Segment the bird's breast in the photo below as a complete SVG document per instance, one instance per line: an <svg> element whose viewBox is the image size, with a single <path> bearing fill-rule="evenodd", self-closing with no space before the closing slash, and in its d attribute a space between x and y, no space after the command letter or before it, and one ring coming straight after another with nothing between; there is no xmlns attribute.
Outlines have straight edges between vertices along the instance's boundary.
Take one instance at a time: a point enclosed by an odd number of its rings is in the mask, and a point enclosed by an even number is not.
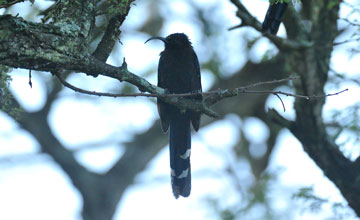
<svg viewBox="0 0 360 220"><path fill-rule="evenodd" d="M186 51L179 50L175 51L165 51L161 55L159 66L159 77L162 82L162 86L167 89L172 93L184 93L191 92L191 74L195 74L193 66L193 58L191 53L186 53Z"/></svg>

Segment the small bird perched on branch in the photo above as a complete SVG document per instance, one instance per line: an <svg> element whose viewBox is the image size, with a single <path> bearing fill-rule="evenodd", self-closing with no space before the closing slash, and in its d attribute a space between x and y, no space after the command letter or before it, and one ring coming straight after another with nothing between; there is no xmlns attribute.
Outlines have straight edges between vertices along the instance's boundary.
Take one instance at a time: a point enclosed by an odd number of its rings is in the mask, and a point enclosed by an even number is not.
<svg viewBox="0 0 360 220"><path fill-rule="evenodd" d="M190 164L191 142L191 135L190 122L196 132L199 130L200 122L200 114L189 110L183 111L159 99L158 98L157 102L161 123L162 130L166 133L170 126L169 140L170 154L171 180L172 188L175 199L180 196L187 197L190 195L191 187L191 169ZM165 45L165 49L161 53L158 68L158 86L165 89L170 93L196 93L202 91L200 69L198 58L187 36L182 33L174 33L165 38L161 37L152 37L145 42L156 39L163 41ZM202 100L202 95L198 94L187 98Z"/></svg>
<svg viewBox="0 0 360 220"><path fill-rule="evenodd" d="M280 2L276 3L270 3L269 7L266 14L264 21L262 24L262 32L265 32L270 31L270 32L272 35L276 35L278 31L281 21L283 15L286 10L288 3L284 2Z"/></svg>

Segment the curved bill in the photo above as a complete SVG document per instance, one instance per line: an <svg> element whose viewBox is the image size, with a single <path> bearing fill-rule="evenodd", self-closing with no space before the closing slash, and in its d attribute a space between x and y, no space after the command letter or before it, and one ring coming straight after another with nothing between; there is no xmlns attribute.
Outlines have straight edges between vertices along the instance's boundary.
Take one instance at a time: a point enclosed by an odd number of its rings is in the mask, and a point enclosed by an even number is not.
<svg viewBox="0 0 360 220"><path fill-rule="evenodd" d="M160 40L164 42L166 45L167 41L166 38L162 37L153 37L149 38L148 40L146 40L144 44L146 44L148 41L153 40L155 39Z"/></svg>

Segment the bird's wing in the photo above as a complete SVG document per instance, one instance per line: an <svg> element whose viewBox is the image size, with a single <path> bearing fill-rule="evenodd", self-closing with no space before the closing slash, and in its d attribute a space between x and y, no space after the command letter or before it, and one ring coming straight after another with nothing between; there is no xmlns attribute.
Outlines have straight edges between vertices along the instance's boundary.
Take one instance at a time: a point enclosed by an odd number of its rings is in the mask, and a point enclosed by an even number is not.
<svg viewBox="0 0 360 220"><path fill-rule="evenodd" d="M200 67L198 59L196 54L193 50L193 66L196 74L192 74L192 78L191 80L192 86L192 91L197 92L202 92L201 79ZM200 119L201 115L197 113L193 112L191 114L191 119L192 125L195 131L198 131L200 126ZM197 95L199 96L195 96L195 99L200 100L202 100L202 95Z"/></svg>
<svg viewBox="0 0 360 220"><path fill-rule="evenodd" d="M167 111L168 107L168 104L164 102L159 99L157 99L157 103L158 111L160 118L162 130L166 133L169 127L169 120ZM162 66L166 65L166 63L164 60L163 56L160 56L158 72L158 86L162 88L167 89L164 82L166 80L165 77L164 69L160 68Z"/></svg>

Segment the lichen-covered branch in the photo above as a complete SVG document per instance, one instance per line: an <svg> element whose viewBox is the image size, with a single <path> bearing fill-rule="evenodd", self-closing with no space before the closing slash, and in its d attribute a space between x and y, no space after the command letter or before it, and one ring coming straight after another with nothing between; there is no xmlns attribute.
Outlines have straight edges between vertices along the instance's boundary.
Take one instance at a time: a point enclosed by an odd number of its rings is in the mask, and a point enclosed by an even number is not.
<svg viewBox="0 0 360 220"><path fill-rule="evenodd" d="M269 33L264 33L262 34L266 37L275 45L281 50L299 50L307 48L312 46L314 44L313 43L309 41L304 39L300 41L298 40L286 39L282 38L272 35ZM238 10L236 13L237 17L241 18L241 24L235 27L238 28L248 26L252 27L256 30L260 32L261 32L261 24L246 8L239 0L231 0L232 3L236 6Z"/></svg>
<svg viewBox="0 0 360 220"><path fill-rule="evenodd" d="M82 38L58 27L54 25L38 24L26 21L21 18L6 15L0 17L0 52L0 64L18 68L23 68L43 71L54 72L65 69L88 74L93 76L102 75L116 79L120 81L125 81L137 86L140 91L159 95L165 94L165 90L150 83L146 80L134 74L127 70L126 62L122 67L116 67L105 63L92 56L88 51L87 47ZM200 102L189 100L179 97L164 97L163 100L182 109L189 109L206 114L212 117L217 117L217 114Z"/></svg>
<svg viewBox="0 0 360 220"><path fill-rule="evenodd" d="M322 169L324 173L339 189L349 204L360 217L360 184L359 180L360 166L345 157L332 137L328 133L322 115L325 99L316 99L309 101L301 99L295 99L296 121L287 121L272 110L270 115L274 121L280 125L288 128L298 139L302 144L304 149L317 165ZM324 88L328 75L330 58L332 50L331 46L325 47L322 45L332 45L338 33L337 26L337 22L339 10L339 3L329 7L330 1L303 1L303 10L301 15L309 20L312 25L312 27L307 34L297 36L298 40L306 41L310 37L314 45L305 49L291 52L287 58L287 65L302 79L294 82L296 93L302 95L316 94L325 95Z"/></svg>
<svg viewBox="0 0 360 220"><path fill-rule="evenodd" d="M287 127L301 142L304 149L330 180L334 182L356 213L360 216L360 190L359 186L360 158L353 162L346 158L328 133L322 117L324 99L296 99L295 104L296 117L294 121L286 120L274 110L266 111L265 105L267 97L263 95L238 96L240 84L248 85L252 83L288 77L291 73L301 79L294 81L297 97L310 97L315 94L325 98L324 87L328 77L329 65L333 42L338 33L337 24L339 7L331 0L319 1L303 0L301 12L290 9L284 19L284 23L287 30L287 39L264 34L282 51L273 58L256 63L247 62L242 69L233 74L229 80L218 80L212 89L225 88L222 92L212 94L201 102L193 101L170 95L164 97L165 91L129 71L125 62L120 68L105 63L120 33L119 28L129 10L131 1L105 1L118 4L121 8L116 8L109 14L110 18L103 36L95 51L89 51L89 43L94 36L94 22L98 12L95 4L100 1L59 0L47 13L47 17L52 18L49 24L32 23L21 18L8 15L0 16L0 64L12 67L45 71L63 77L65 72L73 71L94 76L101 75L130 83L138 88L141 92L152 94L183 109L191 109L212 116L217 116L214 110L220 114L234 113L241 117L257 117L265 122L271 130L265 159L255 173L259 176L265 169L273 146L280 128ZM127 186L133 182L136 175L167 142L163 138L154 138L160 129L157 124L147 131L137 136L133 142L125 144L125 153L114 167L107 173L102 175L89 172L78 164L72 155L52 133L47 121L47 114L61 87L59 83L49 94L48 99L43 108L37 112L25 112L16 120L40 142L43 151L51 155L67 173L84 198L83 216L87 219L111 219L117 203ZM237 27L250 26L261 32L260 22L251 15L239 0L231 0L238 9L237 15L243 22ZM274 91L276 85L272 84L262 91ZM204 117L203 124L211 123L214 118ZM222 105L213 105L211 110L207 107L222 100ZM259 161L250 160L251 166ZM311 25L304 26L304 19ZM77 13L80 7L84 13ZM232 99L224 98L237 95Z"/></svg>
<svg viewBox="0 0 360 220"><path fill-rule="evenodd" d="M94 51L92 55L96 58L104 62L105 62L113 49L113 48L115 44L119 39L121 31L120 32L120 27L124 21L130 10L130 4L136 0L131 0L129 1L125 1L125 13L116 14L110 18L105 32L95 51ZM106 4L108 3L108 2L103 2L105 8L112 7Z"/></svg>

